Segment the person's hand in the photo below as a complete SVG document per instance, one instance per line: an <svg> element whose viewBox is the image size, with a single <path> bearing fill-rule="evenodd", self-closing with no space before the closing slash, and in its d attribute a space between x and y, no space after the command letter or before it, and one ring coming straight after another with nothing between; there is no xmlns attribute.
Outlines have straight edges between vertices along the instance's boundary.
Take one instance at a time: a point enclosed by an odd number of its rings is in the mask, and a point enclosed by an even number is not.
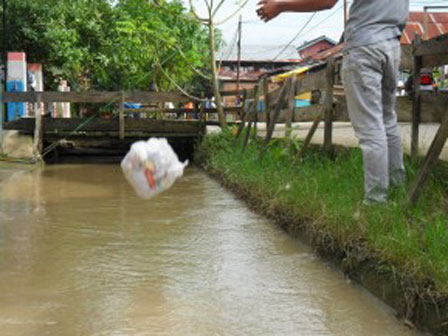
<svg viewBox="0 0 448 336"><path fill-rule="evenodd" d="M279 15L281 13L281 9L277 1L278 0L261 0L258 2L258 6L260 6L256 11L261 20L267 22Z"/></svg>

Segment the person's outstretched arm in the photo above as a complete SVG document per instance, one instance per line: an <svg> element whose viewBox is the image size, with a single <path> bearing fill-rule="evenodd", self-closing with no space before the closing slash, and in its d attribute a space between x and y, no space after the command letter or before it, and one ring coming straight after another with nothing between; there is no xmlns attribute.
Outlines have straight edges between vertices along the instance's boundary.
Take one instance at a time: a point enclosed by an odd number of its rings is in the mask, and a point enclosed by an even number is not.
<svg viewBox="0 0 448 336"><path fill-rule="evenodd" d="M262 20L266 22L276 17L281 13L286 12L309 12L325 10L334 7L338 0L260 0L258 4L260 6L257 10L257 14Z"/></svg>

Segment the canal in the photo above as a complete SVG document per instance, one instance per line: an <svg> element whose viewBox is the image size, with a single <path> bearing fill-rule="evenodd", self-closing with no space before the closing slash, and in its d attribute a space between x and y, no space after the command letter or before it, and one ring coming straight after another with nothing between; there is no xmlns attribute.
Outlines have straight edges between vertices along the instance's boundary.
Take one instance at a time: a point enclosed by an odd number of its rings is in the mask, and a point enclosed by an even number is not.
<svg viewBox="0 0 448 336"><path fill-rule="evenodd" d="M199 170L189 167L185 176L171 189L151 201L139 200L126 182L118 165L57 165L16 175L0 184L0 332L1 336L68 335L289 335L418 335L398 322L389 309L362 289L346 281L342 274L314 255L309 248L274 226L272 222L254 213L216 182Z"/></svg>

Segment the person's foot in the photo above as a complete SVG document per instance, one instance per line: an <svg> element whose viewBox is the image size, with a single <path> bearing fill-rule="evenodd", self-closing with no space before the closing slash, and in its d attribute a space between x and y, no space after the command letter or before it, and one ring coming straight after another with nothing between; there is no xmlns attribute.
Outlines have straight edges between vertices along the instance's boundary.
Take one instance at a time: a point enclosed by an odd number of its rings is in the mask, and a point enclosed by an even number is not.
<svg viewBox="0 0 448 336"><path fill-rule="evenodd" d="M387 201L385 200L380 200L364 199L362 203L365 206L369 206L367 207L374 206L382 206L387 205Z"/></svg>

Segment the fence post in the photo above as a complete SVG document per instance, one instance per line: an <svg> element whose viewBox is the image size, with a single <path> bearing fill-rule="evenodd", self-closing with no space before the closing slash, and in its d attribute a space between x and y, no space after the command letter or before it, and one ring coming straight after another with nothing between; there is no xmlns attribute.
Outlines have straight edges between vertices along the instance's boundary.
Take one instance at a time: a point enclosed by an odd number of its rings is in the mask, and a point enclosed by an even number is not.
<svg viewBox="0 0 448 336"><path fill-rule="evenodd" d="M288 97L288 112L286 115L285 132L285 136L286 138L290 138L292 133L292 123L294 119L295 105L295 98L297 86L297 78L294 74L291 80L291 86Z"/></svg>
<svg viewBox="0 0 448 336"><path fill-rule="evenodd" d="M243 121L244 117L246 101L248 94L247 89L244 89L241 101L240 111L239 112L240 116L240 120Z"/></svg>
<svg viewBox="0 0 448 336"><path fill-rule="evenodd" d="M316 117L313 123L311 128L308 133L304 141L303 146L302 146L297 154L297 159L300 159L303 155L305 151L308 147L311 142L312 138L314 135L322 118L322 113L319 113Z"/></svg>
<svg viewBox="0 0 448 336"><path fill-rule="evenodd" d="M327 63L326 76L326 91L324 103L324 120L325 124L324 129L324 150L326 154L331 154L332 150L332 138L333 116L333 101L334 79L335 58L330 58Z"/></svg>
<svg viewBox="0 0 448 336"><path fill-rule="evenodd" d="M42 115L40 109L35 114L35 124L34 137L33 150L36 160L40 160L40 154L42 147L43 140L42 137L43 137L42 132ZM40 106L41 100L41 95L39 92L37 95L37 105Z"/></svg>
<svg viewBox="0 0 448 336"><path fill-rule="evenodd" d="M250 115L253 107L254 101L249 105L247 112L244 111L244 107L243 107L241 119L241 122L237 130L237 132L233 141L233 145L235 148L237 144L240 136L245 126L246 120L249 120ZM259 83L258 83L254 86L253 90L255 91L255 95L259 87ZM247 93L246 96L247 98ZM254 99L255 101L255 96Z"/></svg>
<svg viewBox="0 0 448 336"><path fill-rule="evenodd" d="M425 184L431 170L436 164L439 157L448 138L448 114L443 119L441 123L440 127L435 137L423 162L423 164L418 173L416 178L412 184L410 190L408 194L408 207L412 205L415 206L418 200L419 195L422 188Z"/></svg>
<svg viewBox="0 0 448 336"><path fill-rule="evenodd" d="M270 123L270 108L269 89L269 80L266 76L264 79L263 77L263 90L264 98L265 118L265 123L266 133Z"/></svg>
<svg viewBox="0 0 448 336"><path fill-rule="evenodd" d="M124 91L121 91L121 95L119 113L119 139L122 140L124 139L125 135L125 127L124 108L124 101L125 103L124 95Z"/></svg>
<svg viewBox="0 0 448 336"><path fill-rule="evenodd" d="M263 83L259 82L256 87L254 99L250 108L247 114L248 125L246 133L244 138L243 145L243 151L246 149L252 126L252 122L253 120L255 124L256 123L257 117L257 107L261 93L262 89L262 84Z"/></svg>
<svg viewBox="0 0 448 336"><path fill-rule="evenodd" d="M264 146L260 154L263 155L264 152L272 137L275 127L277 120L279 116L289 89L291 84L291 80L292 79L288 78L281 89L279 97L272 118L271 122L267 130L266 138L265 138L264 142Z"/></svg>
<svg viewBox="0 0 448 336"><path fill-rule="evenodd" d="M411 146L411 158L414 162L417 161L419 152L419 127L421 116L421 100L420 79L422 64L422 56L414 56L414 62L413 83L414 91L413 95L412 116ZM420 42L418 36L416 36L416 43ZM415 43L413 47L415 48Z"/></svg>
<svg viewBox="0 0 448 336"><path fill-rule="evenodd" d="M258 97L257 100L257 104L256 104L253 116L254 124L254 138L258 137L257 136L258 129L257 125L258 121L258 106L260 97ZM263 83L260 83L260 91L259 89L260 95L262 91L262 87L261 84Z"/></svg>

